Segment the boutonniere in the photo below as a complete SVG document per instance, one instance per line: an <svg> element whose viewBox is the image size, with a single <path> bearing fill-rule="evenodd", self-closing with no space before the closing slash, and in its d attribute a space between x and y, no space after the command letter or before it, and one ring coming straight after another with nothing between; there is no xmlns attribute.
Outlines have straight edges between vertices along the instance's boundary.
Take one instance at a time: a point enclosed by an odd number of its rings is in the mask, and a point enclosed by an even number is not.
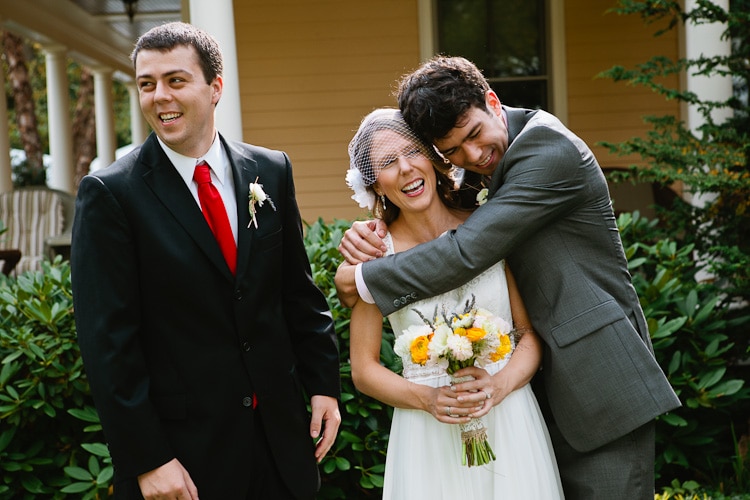
<svg viewBox="0 0 750 500"><path fill-rule="evenodd" d="M262 184L258 184L258 176L254 182L249 183L249 211L251 220L247 227L250 228L251 223L257 229L258 226L256 216L256 204L261 208L266 200L274 211L276 211L276 207L270 197L267 196L262 187Z"/></svg>
<svg viewBox="0 0 750 500"><path fill-rule="evenodd" d="M476 202L478 206L480 206L487 202L488 196L488 188L482 188L478 193L476 197Z"/></svg>

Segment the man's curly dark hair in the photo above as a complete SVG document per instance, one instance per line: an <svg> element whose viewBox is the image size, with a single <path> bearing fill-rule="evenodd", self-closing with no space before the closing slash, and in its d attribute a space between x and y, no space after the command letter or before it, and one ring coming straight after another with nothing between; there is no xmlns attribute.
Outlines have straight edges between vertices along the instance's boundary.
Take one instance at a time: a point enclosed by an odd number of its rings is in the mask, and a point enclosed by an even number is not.
<svg viewBox="0 0 750 500"><path fill-rule="evenodd" d="M479 69L470 61L462 57L453 57L438 55L429 60L412 73L403 77L399 84L397 92L398 105L407 124L429 142L445 137L459 122L468 110L474 106L487 112L485 97L490 88L489 84Z"/></svg>

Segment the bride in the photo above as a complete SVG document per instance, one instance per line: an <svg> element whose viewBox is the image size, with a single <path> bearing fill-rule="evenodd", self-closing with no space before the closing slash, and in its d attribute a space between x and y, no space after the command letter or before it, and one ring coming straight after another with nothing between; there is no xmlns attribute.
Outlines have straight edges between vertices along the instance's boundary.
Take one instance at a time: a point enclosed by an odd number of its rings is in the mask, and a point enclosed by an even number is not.
<svg viewBox="0 0 750 500"><path fill-rule="evenodd" d="M387 317L397 337L396 350L404 360L403 377L379 364L383 317L376 306L360 300L353 306L350 330L350 352L353 381L359 390L395 408L387 452L383 498L397 500L482 499L518 498L548 500L564 497L549 436L529 382L540 366L542 344L533 330L509 269L501 261L473 280L445 294L413 303ZM383 108L366 115L349 146L350 164L346 183L356 191L352 198L386 223L389 230L385 240L390 253L400 252L437 237L463 223L472 211L459 208L451 167L409 129L397 109ZM448 360L435 357L441 324L466 312L492 315L495 325L507 325L506 332L493 330L484 338L505 338L505 352L498 348L489 359L449 374ZM472 445L487 440L477 456ZM424 333L423 344L415 341L414 331ZM478 393L485 397L477 404Z"/></svg>

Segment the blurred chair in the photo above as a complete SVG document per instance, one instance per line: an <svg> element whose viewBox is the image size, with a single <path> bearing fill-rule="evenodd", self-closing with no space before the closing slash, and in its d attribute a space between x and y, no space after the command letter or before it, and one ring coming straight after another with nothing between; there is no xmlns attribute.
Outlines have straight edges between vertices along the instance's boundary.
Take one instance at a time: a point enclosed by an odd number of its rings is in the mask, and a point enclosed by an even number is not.
<svg viewBox="0 0 750 500"><path fill-rule="evenodd" d="M17 275L28 270L39 270L41 261L47 258L52 258L59 253L65 258L69 258L70 238L73 218L74 198L72 194L40 186L13 189L8 192L0 193L0 217L8 231L0 235L0 250L16 250L21 252L20 259L15 269Z"/></svg>

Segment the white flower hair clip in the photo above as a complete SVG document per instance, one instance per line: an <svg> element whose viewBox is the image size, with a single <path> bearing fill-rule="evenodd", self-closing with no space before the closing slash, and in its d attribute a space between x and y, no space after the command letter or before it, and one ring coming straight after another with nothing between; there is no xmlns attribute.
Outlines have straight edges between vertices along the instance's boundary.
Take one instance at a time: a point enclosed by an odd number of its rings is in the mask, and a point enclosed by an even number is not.
<svg viewBox="0 0 750 500"><path fill-rule="evenodd" d="M358 203L361 208L366 208L371 211L374 209L376 198L373 191L367 189L360 171L356 168L351 168L347 171L346 178L346 183L355 193L350 197Z"/></svg>
<svg viewBox="0 0 750 500"><path fill-rule="evenodd" d="M247 227L249 228L253 224L257 230L258 225L256 217L256 202L259 208L267 201L275 212L276 208L270 197L268 197L262 188L262 184L258 184L258 176L254 182L249 183L249 211L251 220Z"/></svg>

